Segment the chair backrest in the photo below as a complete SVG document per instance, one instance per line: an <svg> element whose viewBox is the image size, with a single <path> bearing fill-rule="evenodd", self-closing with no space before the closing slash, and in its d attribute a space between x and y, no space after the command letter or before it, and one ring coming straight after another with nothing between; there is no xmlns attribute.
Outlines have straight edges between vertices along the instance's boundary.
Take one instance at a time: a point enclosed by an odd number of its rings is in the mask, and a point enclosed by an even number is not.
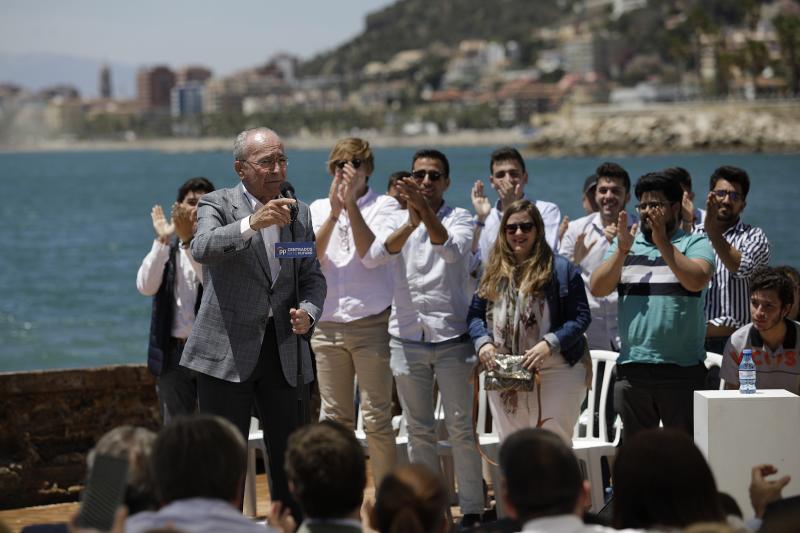
<svg viewBox="0 0 800 533"><path fill-rule="evenodd" d="M587 396L586 437L580 437L579 432L580 423L577 423L572 437L584 440L595 440L601 442L608 442L607 435L607 424L605 415L608 398L610 391L610 379L619 354L616 352L604 350L590 350L592 367L593 385ZM594 384L597 377L599 362L605 362L599 393L601 398L595 412L596 396L598 392ZM598 412L598 435L595 437L595 416ZM618 426L614 441L616 442L619 437L620 429Z"/></svg>
<svg viewBox="0 0 800 533"><path fill-rule="evenodd" d="M706 352L706 358L704 362L707 369L714 367L721 368L723 356L717 353L713 352ZM724 379L720 378L719 390L724 390L725 386L725 382Z"/></svg>

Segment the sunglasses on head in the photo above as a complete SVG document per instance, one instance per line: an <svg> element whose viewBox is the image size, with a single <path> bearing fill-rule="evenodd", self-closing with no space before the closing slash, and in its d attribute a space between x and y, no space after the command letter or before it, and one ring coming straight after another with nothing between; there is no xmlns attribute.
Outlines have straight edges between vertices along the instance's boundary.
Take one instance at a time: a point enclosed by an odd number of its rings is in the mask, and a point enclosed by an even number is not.
<svg viewBox="0 0 800 533"><path fill-rule="evenodd" d="M506 224L505 229L506 233L513 234L517 233L518 228L525 234L529 233L533 230L534 226L534 222L526 222L524 223L512 223Z"/></svg>
<svg viewBox="0 0 800 533"><path fill-rule="evenodd" d="M433 170L417 170L412 172L413 178L417 180L424 180L425 177L428 176L429 180L434 182L439 180L443 175L441 172Z"/></svg>
<svg viewBox="0 0 800 533"><path fill-rule="evenodd" d="M339 170L343 170L347 163L351 163L354 169L358 169L363 163L361 159L353 159L349 161L345 160L338 160L334 162L335 167L339 169Z"/></svg>

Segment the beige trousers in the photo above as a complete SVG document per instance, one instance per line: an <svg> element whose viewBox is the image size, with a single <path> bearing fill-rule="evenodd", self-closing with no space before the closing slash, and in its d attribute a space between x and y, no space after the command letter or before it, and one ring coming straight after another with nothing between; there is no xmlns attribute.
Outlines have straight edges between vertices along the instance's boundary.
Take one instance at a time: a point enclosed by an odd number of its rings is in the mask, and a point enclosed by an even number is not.
<svg viewBox="0 0 800 533"><path fill-rule="evenodd" d="M389 309L380 314L346 323L322 322L318 323L311 340L317 363L318 381L321 398L320 420L334 420L348 427L354 427L354 377L357 376L360 394L360 401L375 487L396 464L395 437L391 422L392 394L392 376L390 365L388 323Z"/></svg>
<svg viewBox="0 0 800 533"><path fill-rule="evenodd" d="M571 447L574 427L580 414L580 407L587 393L586 378L586 366L580 362L571 367L558 352L547 359L541 373L542 420L549 419L541 426L558 434ZM501 442L512 433L523 428L536 427L539 411L537 392L517 392L517 402L516 409L512 414L503 402L500 391L487 391L488 398L496 430Z"/></svg>

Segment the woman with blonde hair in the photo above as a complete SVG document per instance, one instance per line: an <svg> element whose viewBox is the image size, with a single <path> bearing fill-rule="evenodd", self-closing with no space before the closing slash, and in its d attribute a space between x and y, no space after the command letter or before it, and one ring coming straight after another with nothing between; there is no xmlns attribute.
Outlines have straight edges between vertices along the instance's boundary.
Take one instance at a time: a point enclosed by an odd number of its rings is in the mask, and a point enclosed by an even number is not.
<svg viewBox="0 0 800 533"><path fill-rule="evenodd" d="M569 443L586 391L588 372L584 334L591 320L585 289L579 270L566 259L553 253L546 241L542 217L534 204L527 200L518 200L504 211L499 233L468 314L469 331L482 364L487 371L495 368L498 354L521 355L523 368L539 373L539 390L489 390L489 402L501 441L512 432L525 427L536 427L541 420L543 428L553 430Z"/></svg>

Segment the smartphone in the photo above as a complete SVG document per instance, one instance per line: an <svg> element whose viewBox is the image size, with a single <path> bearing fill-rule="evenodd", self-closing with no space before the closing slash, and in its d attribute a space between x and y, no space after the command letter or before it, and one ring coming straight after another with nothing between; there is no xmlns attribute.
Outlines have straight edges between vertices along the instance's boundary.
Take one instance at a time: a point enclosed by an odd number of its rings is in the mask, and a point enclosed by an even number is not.
<svg viewBox="0 0 800 533"><path fill-rule="evenodd" d="M101 531L111 531L116 512L119 506L123 504L127 485L128 469L128 460L107 455L97 454L94 459L84 491L80 509L76 522L77 527L91 528Z"/></svg>

